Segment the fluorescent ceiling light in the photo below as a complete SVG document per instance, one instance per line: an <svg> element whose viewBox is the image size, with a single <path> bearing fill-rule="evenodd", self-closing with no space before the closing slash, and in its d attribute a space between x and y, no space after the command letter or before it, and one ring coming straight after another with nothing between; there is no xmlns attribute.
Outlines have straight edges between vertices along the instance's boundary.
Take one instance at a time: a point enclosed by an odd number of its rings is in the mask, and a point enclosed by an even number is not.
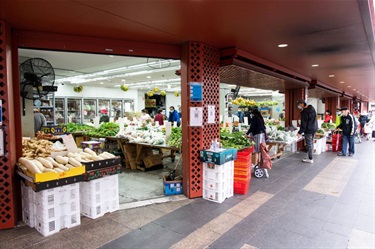
<svg viewBox="0 0 375 249"><path fill-rule="evenodd" d="M120 87L120 85L114 85L114 87Z"/></svg>
<svg viewBox="0 0 375 249"><path fill-rule="evenodd" d="M329 77L335 77L335 75L329 75Z"/></svg>
<svg viewBox="0 0 375 249"><path fill-rule="evenodd" d="M318 64L314 64L310 66L314 67L318 67L320 65Z"/></svg>
<svg viewBox="0 0 375 249"><path fill-rule="evenodd" d="M278 47L283 48L288 46L288 44L279 44Z"/></svg>
<svg viewBox="0 0 375 249"><path fill-rule="evenodd" d="M349 88L351 88L351 86L346 86Z"/></svg>
<svg viewBox="0 0 375 249"><path fill-rule="evenodd" d="M152 76L147 76L148 79L152 78L150 77Z"/></svg>
<svg viewBox="0 0 375 249"><path fill-rule="evenodd" d="M346 83L344 81L340 81L341 84Z"/></svg>
<svg viewBox="0 0 375 249"><path fill-rule="evenodd" d="M101 85L105 83L101 82L100 82Z"/></svg>

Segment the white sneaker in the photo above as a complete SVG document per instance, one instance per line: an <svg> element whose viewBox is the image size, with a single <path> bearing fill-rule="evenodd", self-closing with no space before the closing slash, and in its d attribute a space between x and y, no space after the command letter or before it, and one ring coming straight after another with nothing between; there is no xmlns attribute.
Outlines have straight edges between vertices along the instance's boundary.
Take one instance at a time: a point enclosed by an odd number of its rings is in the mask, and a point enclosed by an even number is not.
<svg viewBox="0 0 375 249"><path fill-rule="evenodd" d="M313 159L309 159L308 158L301 160L306 163L313 163Z"/></svg>

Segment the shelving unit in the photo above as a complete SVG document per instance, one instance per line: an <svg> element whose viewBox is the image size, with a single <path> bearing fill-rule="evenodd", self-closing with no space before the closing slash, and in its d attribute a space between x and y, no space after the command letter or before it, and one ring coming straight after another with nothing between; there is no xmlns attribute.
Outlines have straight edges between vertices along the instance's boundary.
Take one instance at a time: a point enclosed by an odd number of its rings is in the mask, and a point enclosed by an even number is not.
<svg viewBox="0 0 375 249"><path fill-rule="evenodd" d="M40 99L37 98L37 96L35 96L36 98L34 101L34 108L39 108L40 112L41 113L45 116L47 125L54 125L56 124L55 115L55 101L54 94L53 92L46 95Z"/></svg>

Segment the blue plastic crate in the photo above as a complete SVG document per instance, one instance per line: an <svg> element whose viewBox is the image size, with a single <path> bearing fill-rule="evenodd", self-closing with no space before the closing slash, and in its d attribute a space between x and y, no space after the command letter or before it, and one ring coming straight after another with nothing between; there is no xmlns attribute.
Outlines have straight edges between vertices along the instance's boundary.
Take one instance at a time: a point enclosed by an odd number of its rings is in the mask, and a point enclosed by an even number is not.
<svg viewBox="0 0 375 249"><path fill-rule="evenodd" d="M166 176L164 176L163 183L163 187L165 195L174 195L181 194L183 193L182 186L182 180L168 181L166 180Z"/></svg>

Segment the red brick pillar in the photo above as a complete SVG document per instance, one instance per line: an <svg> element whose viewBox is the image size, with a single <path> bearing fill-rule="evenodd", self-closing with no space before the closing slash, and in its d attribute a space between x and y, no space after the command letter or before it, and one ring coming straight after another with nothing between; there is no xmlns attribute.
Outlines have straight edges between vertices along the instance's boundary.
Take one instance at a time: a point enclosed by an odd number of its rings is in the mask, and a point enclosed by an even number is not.
<svg viewBox="0 0 375 249"><path fill-rule="evenodd" d="M182 135L183 139L182 146L183 170L183 192L188 198L202 197L202 176L203 172L202 168L202 164L199 160L199 151L205 149L209 148L213 139L219 139L219 122L220 80L220 55L219 50L204 44L196 42L190 42L185 44L182 50L181 67L181 97L182 119ZM203 107L203 125L199 127L190 126L190 107ZM194 102L190 101L190 82L201 82L203 87L203 100L200 102ZM209 105L215 105L215 124L207 124L208 113L207 109Z"/></svg>
<svg viewBox="0 0 375 249"><path fill-rule="evenodd" d="M286 122L285 125L287 126L291 126L292 124L292 120L298 120L300 115L300 111L297 107L297 100L301 99L305 99L306 93L305 88L299 88L297 89L290 89L285 91L285 118Z"/></svg>

